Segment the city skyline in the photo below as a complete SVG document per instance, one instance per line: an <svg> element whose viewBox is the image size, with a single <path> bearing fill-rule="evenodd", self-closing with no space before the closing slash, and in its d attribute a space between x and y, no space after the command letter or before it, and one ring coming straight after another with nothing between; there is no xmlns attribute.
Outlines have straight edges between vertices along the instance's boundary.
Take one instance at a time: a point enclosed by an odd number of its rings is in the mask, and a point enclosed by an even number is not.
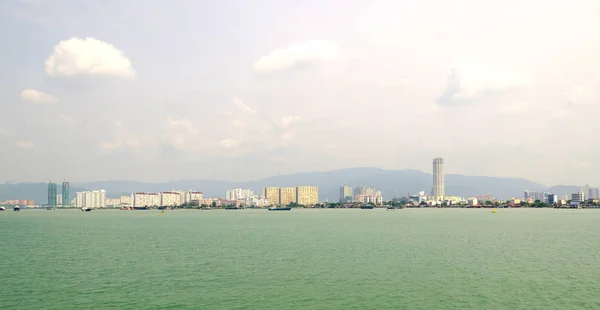
<svg viewBox="0 0 600 310"><path fill-rule="evenodd" d="M21 36L6 38L8 57L0 59L0 143L2 180L38 181L67 179L75 182L116 179L155 182L196 178L240 181L296 172L323 171L368 165L389 169L431 170L429 159L438 156L453 164L444 173L525 178L544 184L600 184L600 159L593 155L600 151L595 143L574 143L570 137L593 142L599 125L594 120L600 108L599 79L594 69L600 66L600 43L594 39L600 32L598 1L583 0L574 5L568 0L526 2L513 0L492 4L475 1L435 1L414 4L404 1L303 1L289 7L288 3L261 1L236 3L236 9L223 2L188 2L173 6L159 0L117 2L43 1L15 1L0 1L0 25ZM365 115L372 115L377 126L365 126Z"/></svg>

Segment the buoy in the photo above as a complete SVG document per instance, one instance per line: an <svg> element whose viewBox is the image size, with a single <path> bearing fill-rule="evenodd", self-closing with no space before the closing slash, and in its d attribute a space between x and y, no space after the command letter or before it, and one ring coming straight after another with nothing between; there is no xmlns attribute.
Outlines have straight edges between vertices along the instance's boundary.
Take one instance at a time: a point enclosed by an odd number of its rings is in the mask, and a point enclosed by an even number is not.
<svg viewBox="0 0 600 310"><path fill-rule="evenodd" d="M497 212L495 208L494 210L493 208L492 213L496 213Z"/></svg>

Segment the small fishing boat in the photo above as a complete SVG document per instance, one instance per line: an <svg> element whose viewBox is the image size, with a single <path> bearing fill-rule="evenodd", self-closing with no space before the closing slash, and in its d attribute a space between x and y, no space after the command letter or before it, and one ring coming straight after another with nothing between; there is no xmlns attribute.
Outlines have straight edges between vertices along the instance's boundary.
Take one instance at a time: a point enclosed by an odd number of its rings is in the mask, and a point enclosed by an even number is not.
<svg viewBox="0 0 600 310"><path fill-rule="evenodd" d="M20 211L20 207L19 206L15 206L13 209L13 211Z"/></svg>

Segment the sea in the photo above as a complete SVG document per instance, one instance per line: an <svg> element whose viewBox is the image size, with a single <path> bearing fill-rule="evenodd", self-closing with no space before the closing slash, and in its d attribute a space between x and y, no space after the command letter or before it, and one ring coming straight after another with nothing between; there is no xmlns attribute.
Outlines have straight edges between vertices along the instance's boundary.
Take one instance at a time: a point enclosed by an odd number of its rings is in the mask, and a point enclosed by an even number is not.
<svg viewBox="0 0 600 310"><path fill-rule="evenodd" d="M146 211L96 210L89 212L74 210L29 210L0 212L0 309L600 309L600 210L516 209L499 209L495 214L489 209L407 209L388 211L384 209L294 209L290 211L247 210L200 210Z"/></svg>

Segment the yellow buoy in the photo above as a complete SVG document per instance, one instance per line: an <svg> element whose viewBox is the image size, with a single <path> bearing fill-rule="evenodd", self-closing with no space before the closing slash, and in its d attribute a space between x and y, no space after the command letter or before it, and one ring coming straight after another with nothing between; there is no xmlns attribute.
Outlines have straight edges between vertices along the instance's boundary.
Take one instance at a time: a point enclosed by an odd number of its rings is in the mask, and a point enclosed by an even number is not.
<svg viewBox="0 0 600 310"><path fill-rule="evenodd" d="M493 208L492 213L496 213L497 212L495 208L494 210Z"/></svg>

